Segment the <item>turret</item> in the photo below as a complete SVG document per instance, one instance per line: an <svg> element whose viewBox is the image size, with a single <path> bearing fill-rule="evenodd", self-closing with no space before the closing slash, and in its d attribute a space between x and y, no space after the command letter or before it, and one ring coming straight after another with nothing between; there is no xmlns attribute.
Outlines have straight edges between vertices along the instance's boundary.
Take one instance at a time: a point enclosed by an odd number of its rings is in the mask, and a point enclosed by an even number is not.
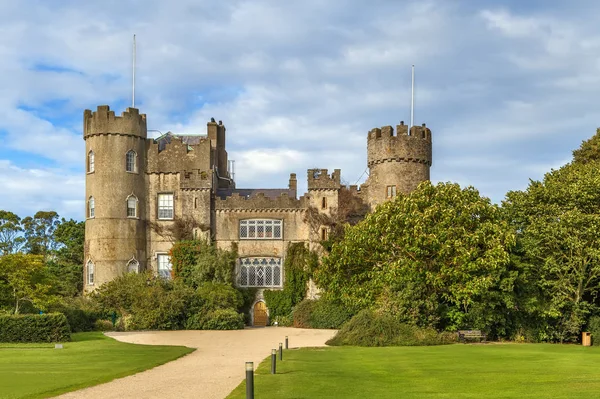
<svg viewBox="0 0 600 399"><path fill-rule="evenodd" d="M118 117L106 106L99 106L95 112L84 110L83 133L86 149L86 204L84 290L90 292L102 284L130 271L138 271L144 269L147 258L146 253L146 233L145 229L146 209L146 188L145 184L146 156L145 143L147 135L146 116L139 113L138 109L129 108Z"/></svg>
<svg viewBox="0 0 600 399"><path fill-rule="evenodd" d="M368 193L368 202L372 210L379 203L394 198L399 192L408 193L412 191L422 182L430 179L430 168L432 164L432 141L431 130L424 125L411 127L409 135L408 126L401 122L396 128L396 136L391 125L373 129L368 133L367 142L367 165L370 171L368 180L364 185Z"/></svg>

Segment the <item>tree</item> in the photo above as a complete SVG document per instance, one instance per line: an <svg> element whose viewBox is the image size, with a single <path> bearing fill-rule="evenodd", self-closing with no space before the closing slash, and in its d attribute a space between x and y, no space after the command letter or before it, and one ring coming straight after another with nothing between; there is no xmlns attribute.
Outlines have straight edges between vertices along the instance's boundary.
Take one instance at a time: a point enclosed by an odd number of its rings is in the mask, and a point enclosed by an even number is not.
<svg viewBox="0 0 600 399"><path fill-rule="evenodd" d="M599 161L600 159L600 128L596 130L596 134L586 141L582 143L579 149L573 151L573 163L585 163Z"/></svg>
<svg viewBox="0 0 600 399"><path fill-rule="evenodd" d="M549 325L553 326L551 337L561 340L576 339L589 314L600 312L597 296L600 286L600 177L598 173L600 162L592 160L591 151L585 151L587 161L575 161L545 175L543 181L531 181L526 191L509 192L503 204L507 218L517 231L520 245L523 249L521 256L522 261L529 264L542 300L541 313ZM581 149L589 149L585 142Z"/></svg>
<svg viewBox="0 0 600 399"><path fill-rule="evenodd" d="M507 269L509 262L509 250L514 244L514 234L506 222L502 221L500 209L471 187L461 189L458 184L442 183L435 186L425 181L409 195L398 195L395 200L382 204L363 221L355 226L346 228L344 240L334 244L330 253L315 272L315 281L324 290L324 298L342 302L347 307L355 311L372 306L387 311L406 321L417 325L453 329L461 327L488 327L472 325L482 319L473 313L478 304L487 301L492 291L511 290L511 280L516 276Z"/></svg>
<svg viewBox="0 0 600 399"><path fill-rule="evenodd" d="M28 302L37 308L42 310L46 310L48 306L55 302L57 298L51 294L52 286L47 271L41 256L18 253L16 254L11 254L0 257L0 285L9 290L9 295L12 299L14 313L18 314L24 302Z"/></svg>
<svg viewBox="0 0 600 399"><path fill-rule="evenodd" d="M26 243L26 248L29 254L42 255L44 260L45 261L50 253L55 249L55 243L53 239L54 232L59 224L58 214L53 211L39 211L32 217L27 217L22 220L22 224L24 228Z"/></svg>
<svg viewBox="0 0 600 399"><path fill-rule="evenodd" d="M63 217L53 233L53 239L57 248L56 253L58 262L71 264L82 265L84 262L84 252L85 222L78 222L72 219L67 220Z"/></svg>
<svg viewBox="0 0 600 399"><path fill-rule="evenodd" d="M19 216L9 211L0 210L0 255L9 254L19 251L23 245L25 240L20 234L23 230Z"/></svg>

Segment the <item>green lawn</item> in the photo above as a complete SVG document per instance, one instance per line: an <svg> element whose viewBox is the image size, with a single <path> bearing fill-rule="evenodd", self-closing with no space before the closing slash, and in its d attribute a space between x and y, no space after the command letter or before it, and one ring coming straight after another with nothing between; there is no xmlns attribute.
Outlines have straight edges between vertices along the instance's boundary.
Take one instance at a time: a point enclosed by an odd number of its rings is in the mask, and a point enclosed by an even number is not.
<svg viewBox="0 0 600 399"><path fill-rule="evenodd" d="M72 334L72 342L64 343L64 349L54 349L54 344L0 344L0 398L45 398L105 382L148 369L175 359L194 350L186 347L136 345L119 342L105 336L100 332Z"/></svg>
<svg viewBox="0 0 600 399"><path fill-rule="evenodd" d="M257 398L403 398L596 398L600 397L600 348L569 345L531 344L502 344L468 345L458 344L449 346L374 348L338 347L314 349L285 350L283 362L277 362L277 375L270 375L270 356L261 363L255 375L255 394ZM241 383L228 398L245 398L245 382Z"/></svg>

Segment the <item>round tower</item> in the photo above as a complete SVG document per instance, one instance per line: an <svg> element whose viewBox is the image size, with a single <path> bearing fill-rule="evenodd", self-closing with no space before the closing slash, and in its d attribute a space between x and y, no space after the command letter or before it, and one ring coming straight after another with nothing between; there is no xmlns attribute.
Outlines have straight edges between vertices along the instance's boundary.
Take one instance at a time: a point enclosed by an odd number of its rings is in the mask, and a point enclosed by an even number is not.
<svg viewBox="0 0 600 399"><path fill-rule="evenodd" d="M408 193L415 189L419 183L430 179L430 168L432 164L432 143L431 130L424 125L411 127L409 135L408 126L402 122L397 127L395 136L391 125L373 129L368 133L367 142L367 162L370 173L366 183L368 194L368 203L372 210L379 204L394 197L400 193Z"/></svg>
<svg viewBox="0 0 600 399"><path fill-rule="evenodd" d="M145 179L146 157L145 144L147 135L146 116L140 115L138 109L129 108L118 117L106 106L98 106L97 111L84 110L83 134L85 142L86 166L86 176L85 201L86 207L85 240L84 288L85 292L93 291L101 285L129 271L144 270L146 261L146 233L145 229L146 211L146 190Z"/></svg>

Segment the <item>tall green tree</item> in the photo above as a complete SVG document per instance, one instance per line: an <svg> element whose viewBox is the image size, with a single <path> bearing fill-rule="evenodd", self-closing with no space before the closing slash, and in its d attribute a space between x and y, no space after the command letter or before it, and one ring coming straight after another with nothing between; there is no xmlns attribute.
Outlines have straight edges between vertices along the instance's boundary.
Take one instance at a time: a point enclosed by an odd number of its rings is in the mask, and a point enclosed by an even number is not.
<svg viewBox="0 0 600 399"><path fill-rule="evenodd" d="M600 286L600 173L600 162L594 161L591 151L587 151L586 162L579 160L547 173L542 181L532 181L525 191L509 192L503 205L507 219L515 227L522 252L520 256L522 261L529 264L541 297L540 311L550 329L548 338L562 340L576 339L589 314L600 312L597 296Z"/></svg>
<svg viewBox="0 0 600 399"><path fill-rule="evenodd" d="M492 299L489 293L506 290L508 298L498 297L504 301L510 299L514 277L507 269L509 262L509 250L514 244L514 234L506 222L502 221L500 209L471 187L461 189L458 184L442 183L435 185L425 182L409 195L400 195L393 201L383 203L363 221L353 227L348 227L343 240L333 245L330 255L325 258L315 274L316 283L323 288L325 298L340 301L353 310L371 307L381 308L417 325L453 329L464 327L488 327L480 324L487 318L474 314L482 309L476 305Z"/></svg>
<svg viewBox="0 0 600 399"><path fill-rule="evenodd" d="M12 212L0 210L0 255L13 253L19 251L23 245L25 240L21 234L23 230L20 217Z"/></svg>
<svg viewBox="0 0 600 399"><path fill-rule="evenodd" d="M54 232L60 223L58 214L53 211L39 211L32 217L28 216L22 220L26 242L25 246L29 254L42 255L44 260L45 261L55 248Z"/></svg>

